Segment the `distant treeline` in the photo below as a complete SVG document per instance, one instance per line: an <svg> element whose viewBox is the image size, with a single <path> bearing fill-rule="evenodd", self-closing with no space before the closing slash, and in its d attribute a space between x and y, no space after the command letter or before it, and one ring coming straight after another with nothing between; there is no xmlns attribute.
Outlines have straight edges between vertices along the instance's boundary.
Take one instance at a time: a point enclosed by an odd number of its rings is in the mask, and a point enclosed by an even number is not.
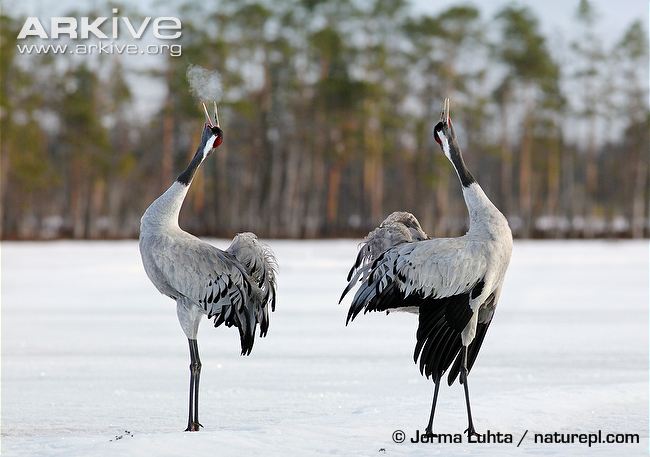
<svg viewBox="0 0 650 457"><path fill-rule="evenodd" d="M182 57L162 57L160 67L134 71L127 57L109 56L83 60L69 55L18 55L16 38L25 18L0 16L1 226L3 239L137 237L140 215L186 165L198 143L204 117L185 80L189 63L220 71L224 90L220 113L226 140L199 172L181 214L181 226L200 235L229 236L238 231L253 231L263 237L317 237L362 236L395 209L413 211L430 235L449 236L464 233L467 217L456 175L431 136L444 96L452 98L452 118L470 169L496 205L506 214L517 237L641 237L650 235L648 67L647 32L640 21L630 24L620 38L604 42L597 12L587 0L577 1L572 29L562 38L545 36L535 15L526 6L507 4L493 17L485 17L477 7L461 3L434 15L417 15L406 1L290 0L282 1L231 1L173 4L183 22ZM157 114L145 120L134 113L134 94L142 88L129 82L165 84L166 96ZM119 13L135 19L152 13L121 7ZM99 16L107 13L83 10L70 15Z"/></svg>

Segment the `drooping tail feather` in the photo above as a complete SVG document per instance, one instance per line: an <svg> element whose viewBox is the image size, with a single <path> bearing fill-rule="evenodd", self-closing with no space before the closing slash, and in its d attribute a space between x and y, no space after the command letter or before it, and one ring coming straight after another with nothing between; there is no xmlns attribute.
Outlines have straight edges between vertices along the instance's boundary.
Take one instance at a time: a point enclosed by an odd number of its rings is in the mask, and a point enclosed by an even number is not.
<svg viewBox="0 0 650 457"><path fill-rule="evenodd" d="M221 297L214 308L219 311L214 314L208 314L209 319L214 317L214 327L224 324L228 327L236 326L240 334L241 350L241 354L246 355L250 354L254 343L256 321L254 303L249 299L252 288L250 286L246 288L246 292L242 291L237 288L232 288L230 293Z"/></svg>
<svg viewBox="0 0 650 457"><path fill-rule="evenodd" d="M275 312L276 292L277 262L273 253L269 247L258 240L255 234L247 232L236 235L226 252L233 256L241 265L251 279L253 289L250 300L254 309L254 316L253 327L260 323L260 337L266 336L269 326L269 308Z"/></svg>

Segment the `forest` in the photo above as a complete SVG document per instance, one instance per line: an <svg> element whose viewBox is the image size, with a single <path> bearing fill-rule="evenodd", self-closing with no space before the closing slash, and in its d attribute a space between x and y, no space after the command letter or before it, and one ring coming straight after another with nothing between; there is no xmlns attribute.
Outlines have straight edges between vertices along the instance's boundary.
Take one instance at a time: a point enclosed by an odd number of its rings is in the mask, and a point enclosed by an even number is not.
<svg viewBox="0 0 650 457"><path fill-rule="evenodd" d="M2 239L108 239L137 237L142 213L185 167L197 148L204 119L200 103L190 92L185 72L191 63L219 72L224 92L218 104L225 143L201 166L181 213L181 227L201 236L231 237L236 232L251 231L268 238L362 237L394 210L413 212L429 235L454 237L466 231L467 216L457 176L431 136L444 97L451 98L451 114L468 167L486 192L507 217L516 238L650 237L650 112L648 104L648 35L642 20L628 24L623 34L610 42L603 40L598 10L587 0L576 0L572 28L562 39L544 34L539 18L527 5L505 3L493 16L469 3L460 3L433 14L418 14L406 0L326 0L225 1L173 4L182 22L182 56L161 55L157 64L143 70L130 64L134 56L23 55L17 52L17 36L25 17L0 15L0 227ZM138 114L135 97L148 80L164 86L164 93L152 116ZM134 19L149 13L134 5L119 5L120 11ZM95 16L106 12L80 9L69 14Z"/></svg>

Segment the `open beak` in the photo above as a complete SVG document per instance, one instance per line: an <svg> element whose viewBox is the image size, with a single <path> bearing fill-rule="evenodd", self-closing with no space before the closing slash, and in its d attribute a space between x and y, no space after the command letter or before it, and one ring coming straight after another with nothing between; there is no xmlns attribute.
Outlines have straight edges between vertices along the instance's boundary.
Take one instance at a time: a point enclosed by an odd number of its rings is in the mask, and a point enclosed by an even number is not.
<svg viewBox="0 0 650 457"><path fill-rule="evenodd" d="M444 123L445 125L449 125L450 123L449 110L450 112L450 100L449 98L445 98L443 102L441 114L440 118L440 122Z"/></svg>
<svg viewBox="0 0 650 457"><path fill-rule="evenodd" d="M202 102L202 104L208 125L211 127L220 127L219 119L218 115L217 104L215 100L214 103L214 124L208 112L208 110L204 102Z"/></svg>
<svg viewBox="0 0 650 457"><path fill-rule="evenodd" d="M217 105L216 101L214 101L214 113L215 125L216 127L220 127L220 123L219 121Z"/></svg>
<svg viewBox="0 0 650 457"><path fill-rule="evenodd" d="M213 127L212 121L211 120L206 106L204 102L202 102L202 104L208 125L211 127Z"/></svg>

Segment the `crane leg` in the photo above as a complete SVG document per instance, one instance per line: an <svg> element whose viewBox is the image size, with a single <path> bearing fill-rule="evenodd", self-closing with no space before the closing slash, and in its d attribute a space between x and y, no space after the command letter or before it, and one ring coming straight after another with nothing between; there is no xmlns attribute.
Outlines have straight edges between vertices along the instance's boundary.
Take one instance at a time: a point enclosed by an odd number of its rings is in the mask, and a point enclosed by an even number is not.
<svg viewBox="0 0 650 457"><path fill-rule="evenodd" d="M436 406L439 389L440 381L439 376L434 382L435 386L434 391L430 416L429 421L427 427L425 431L426 435L433 435L433 429L432 431L435 410Z"/></svg>
<svg viewBox="0 0 650 457"><path fill-rule="evenodd" d="M198 427L204 427L199 423L198 412L199 388L200 373L201 371L201 362L199 357L198 344L197 340L195 339L191 341L193 341L194 347L194 352L195 358L193 363L194 385L194 424L198 429Z"/></svg>
<svg viewBox="0 0 650 457"><path fill-rule="evenodd" d="M202 425L198 422L198 395L199 379L201 364L198 355L198 348L196 339L188 339L190 352L190 376L189 399L188 425L185 431L198 431Z"/></svg>
<svg viewBox="0 0 650 457"><path fill-rule="evenodd" d="M467 377L468 370L467 369L467 346L463 346L463 362L460 375L462 384L463 384L467 409L468 419L468 428L464 431L468 433L468 438L471 438L473 436L478 437L479 435L476 431L474 427L472 417L469 396L469 391Z"/></svg>

